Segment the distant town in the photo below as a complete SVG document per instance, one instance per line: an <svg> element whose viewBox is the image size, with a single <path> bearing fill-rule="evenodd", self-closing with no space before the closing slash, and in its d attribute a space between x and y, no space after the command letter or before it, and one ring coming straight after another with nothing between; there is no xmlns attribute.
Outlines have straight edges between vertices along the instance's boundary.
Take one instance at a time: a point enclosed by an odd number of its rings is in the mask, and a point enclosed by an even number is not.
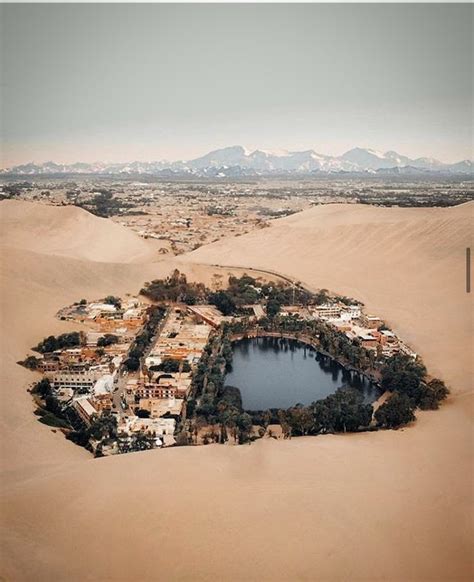
<svg viewBox="0 0 474 582"><path fill-rule="evenodd" d="M5 177L0 177L0 199L24 200L59 206L71 205L80 207L100 217L108 217L154 243L158 257L163 258L182 254L226 237L237 236L269 226L272 220L293 214L321 204L341 203L412 207L417 206L452 206L474 199L474 192L471 176L409 176L387 177L373 176L354 178L343 176L277 179L247 178L238 180L220 179L162 179L151 176L89 176L77 175L72 177L24 176L21 180Z"/></svg>

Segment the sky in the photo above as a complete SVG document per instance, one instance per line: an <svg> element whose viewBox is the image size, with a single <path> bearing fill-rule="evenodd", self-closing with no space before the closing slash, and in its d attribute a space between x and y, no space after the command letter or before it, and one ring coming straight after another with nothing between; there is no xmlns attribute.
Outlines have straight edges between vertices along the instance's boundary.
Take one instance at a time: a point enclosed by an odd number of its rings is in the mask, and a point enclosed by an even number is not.
<svg viewBox="0 0 474 582"><path fill-rule="evenodd" d="M356 146L395 151L411 157L427 156L450 162L473 157L472 110L472 5L464 4L106 4L5 4L1 5L1 77L2 167L33 161L75 162L189 159L221 147L239 144L251 149L313 150L337 156Z"/></svg>

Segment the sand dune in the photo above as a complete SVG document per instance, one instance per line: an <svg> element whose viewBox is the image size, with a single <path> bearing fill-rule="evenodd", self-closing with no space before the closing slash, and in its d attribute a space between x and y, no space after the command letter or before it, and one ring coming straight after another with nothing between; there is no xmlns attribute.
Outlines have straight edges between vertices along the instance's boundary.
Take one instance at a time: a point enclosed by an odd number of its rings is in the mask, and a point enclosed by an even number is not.
<svg viewBox="0 0 474 582"><path fill-rule="evenodd" d="M455 394L440 411L420 414L416 425L402 431L260 442L251 446L180 448L96 460L34 420L25 384L34 376L15 364L40 337L69 327L53 318L57 309L74 300L112 293L136 292L143 281L169 272L173 262L130 264L115 255L114 264L87 258L85 245L67 250L71 257L58 256L53 237L83 240L82 223L61 214L65 209L50 209L50 226L35 230L32 208L24 226L17 208L16 226L7 223L10 235L1 256L2 381L0 418L2 431L2 574L6 580L142 581L163 580L472 580L472 397L469 391L471 324L468 299L464 291L463 249L467 244L473 205L444 210L406 210L345 206L321 207L277 222L269 229L200 249L179 263L190 275L207 281L216 269L199 265L199 261L258 267L282 271L314 286L329 288L359 297L416 345L431 368L449 381ZM117 244L121 254L126 234L117 226Z"/></svg>
<svg viewBox="0 0 474 582"><path fill-rule="evenodd" d="M146 241L134 233L109 220L97 217L82 209L72 206L59 207L5 199L0 205L0 223L1 233L0 244L19 249L99 262L119 262L124 263L152 261L157 255L154 241Z"/></svg>

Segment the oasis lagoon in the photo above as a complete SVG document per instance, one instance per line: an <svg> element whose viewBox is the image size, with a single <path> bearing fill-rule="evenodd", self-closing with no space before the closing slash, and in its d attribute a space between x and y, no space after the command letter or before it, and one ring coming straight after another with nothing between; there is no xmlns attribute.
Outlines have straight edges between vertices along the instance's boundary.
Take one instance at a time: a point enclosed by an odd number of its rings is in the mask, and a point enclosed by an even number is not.
<svg viewBox="0 0 474 582"><path fill-rule="evenodd" d="M361 392L366 403L371 403L379 397L380 391L376 386L358 373L349 371L330 357L320 353L313 348L296 340L264 337L240 340L233 344L233 355L232 370L226 374L225 384L240 388L244 410L262 410L274 408L289 408L299 403L305 405L327 397L343 386L349 386Z"/></svg>

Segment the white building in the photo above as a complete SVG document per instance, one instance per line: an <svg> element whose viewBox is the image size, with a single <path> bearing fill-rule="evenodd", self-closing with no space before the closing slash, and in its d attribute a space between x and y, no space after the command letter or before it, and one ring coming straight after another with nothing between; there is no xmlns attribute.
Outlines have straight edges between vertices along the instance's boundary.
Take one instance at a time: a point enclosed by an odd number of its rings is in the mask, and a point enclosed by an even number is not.
<svg viewBox="0 0 474 582"><path fill-rule="evenodd" d="M95 396L97 396L111 393L113 390L114 376L110 374L106 375L102 375L96 382L93 387L93 392Z"/></svg>
<svg viewBox="0 0 474 582"><path fill-rule="evenodd" d="M123 420L118 429L130 435L137 432L143 432L156 435L156 436L173 435L175 430L176 422L174 419L168 418L143 418L134 417L130 418Z"/></svg>
<svg viewBox="0 0 474 582"><path fill-rule="evenodd" d="M50 377L50 380L53 390L59 390L67 388L74 390L90 391L99 378L103 375L103 370L97 369L87 370L74 372L68 371L61 371L53 372Z"/></svg>
<svg viewBox="0 0 474 582"><path fill-rule="evenodd" d="M362 314L361 307L357 305L351 305L346 308L345 307L345 312L350 314L351 319L356 319L360 318Z"/></svg>
<svg viewBox="0 0 474 582"><path fill-rule="evenodd" d="M314 316L323 319L328 319L339 318L342 310L341 306L337 304L326 303L322 305L316 306L312 311Z"/></svg>

